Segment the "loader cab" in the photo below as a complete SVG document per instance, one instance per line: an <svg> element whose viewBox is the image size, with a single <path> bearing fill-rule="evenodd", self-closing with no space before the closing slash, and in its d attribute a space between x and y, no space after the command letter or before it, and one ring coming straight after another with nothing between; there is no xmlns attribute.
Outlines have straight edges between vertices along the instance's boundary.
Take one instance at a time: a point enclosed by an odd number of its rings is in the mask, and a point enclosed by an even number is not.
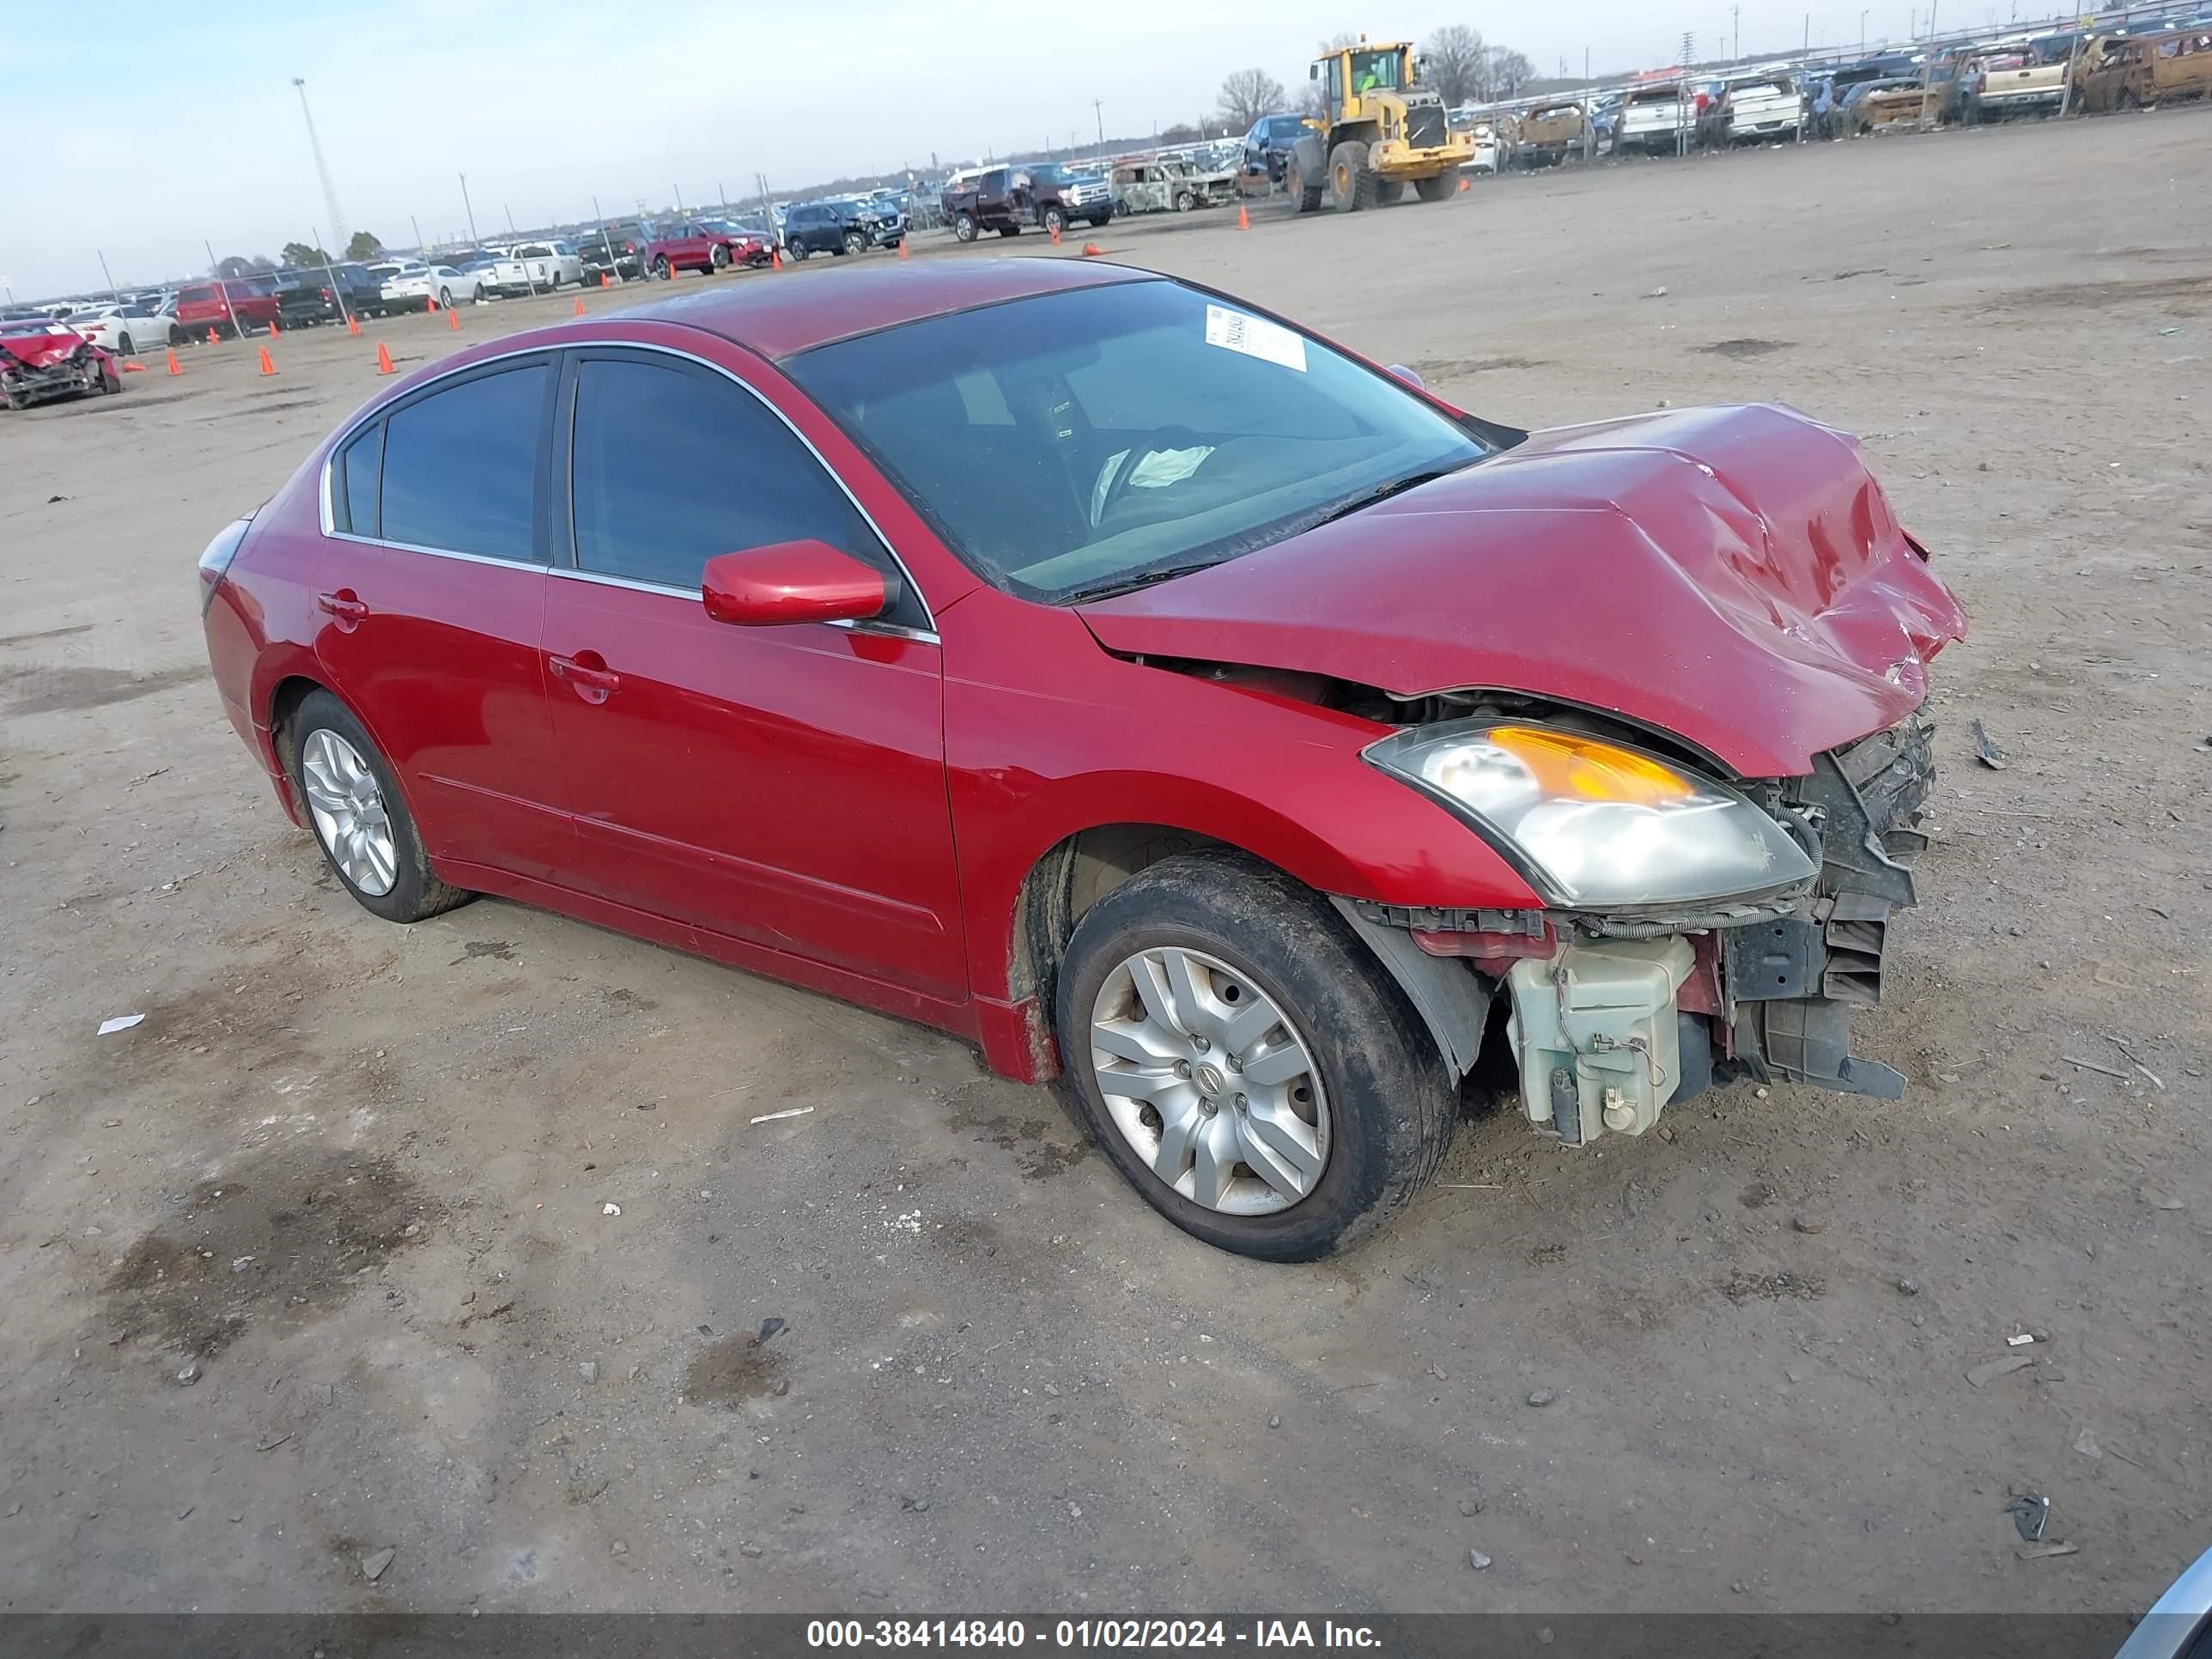
<svg viewBox="0 0 2212 1659"><path fill-rule="evenodd" d="M1360 100L1374 95L1404 92L1415 83L1418 66L1410 44L1395 43L1371 46L1363 42L1315 61L1310 68L1310 78L1321 85L1326 102L1327 118L1332 125L1360 119Z"/></svg>

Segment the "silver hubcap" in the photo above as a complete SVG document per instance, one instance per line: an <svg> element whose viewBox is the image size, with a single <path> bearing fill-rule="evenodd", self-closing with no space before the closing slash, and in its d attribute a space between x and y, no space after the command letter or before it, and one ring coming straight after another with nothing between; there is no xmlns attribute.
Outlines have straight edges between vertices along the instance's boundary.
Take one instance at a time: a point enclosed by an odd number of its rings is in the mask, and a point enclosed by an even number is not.
<svg viewBox="0 0 2212 1659"><path fill-rule="evenodd" d="M319 838L333 863L351 884L364 894L377 897L391 891L396 878L396 848L391 820L377 779L358 751L342 737L325 727L310 732L302 749L301 772L309 809Z"/></svg>
<svg viewBox="0 0 2212 1659"><path fill-rule="evenodd" d="M1158 1177L1186 1198L1224 1214L1265 1215L1290 1208L1310 1194L1326 1166L1329 1152L1329 1114L1318 1069L1294 1023L1248 978L1216 958L1182 947L1158 947L1130 957L1107 976L1094 1005L1091 1030L1092 1069L1115 1127Z"/></svg>

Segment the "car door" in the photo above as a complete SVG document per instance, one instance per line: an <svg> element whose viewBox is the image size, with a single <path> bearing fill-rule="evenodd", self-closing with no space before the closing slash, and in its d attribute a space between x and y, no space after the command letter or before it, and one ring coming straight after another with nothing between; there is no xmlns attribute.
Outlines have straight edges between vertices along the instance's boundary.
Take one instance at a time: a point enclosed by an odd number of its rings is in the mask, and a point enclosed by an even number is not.
<svg viewBox="0 0 2212 1659"><path fill-rule="evenodd" d="M899 577L885 543L811 448L761 396L729 373L672 353L592 347L570 352L559 420L568 497L556 522L567 544L548 586L544 640L553 723L581 849L579 883L598 896L709 931L945 999L965 996L966 973L942 745L940 652L921 595L900 576L903 595L883 623L741 628L711 620L701 600L701 572L711 556L795 539L825 540Z"/></svg>
<svg viewBox="0 0 2212 1659"><path fill-rule="evenodd" d="M335 690L362 718L396 768L428 847L442 860L481 864L544 880L570 863L575 838L556 788L559 770L539 648L545 590L555 358L543 353L495 361L441 380L381 413L334 455L326 506L333 540L314 647Z"/></svg>

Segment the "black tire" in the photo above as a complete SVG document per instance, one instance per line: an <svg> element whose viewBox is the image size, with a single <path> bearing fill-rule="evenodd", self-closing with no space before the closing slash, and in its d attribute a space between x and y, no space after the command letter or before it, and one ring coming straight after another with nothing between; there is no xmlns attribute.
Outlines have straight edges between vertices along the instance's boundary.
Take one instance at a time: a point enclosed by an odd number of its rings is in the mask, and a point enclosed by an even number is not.
<svg viewBox="0 0 2212 1659"><path fill-rule="evenodd" d="M726 245L716 242L710 250L709 257L710 274L719 272L726 269L730 263L730 253Z"/></svg>
<svg viewBox="0 0 2212 1659"><path fill-rule="evenodd" d="M132 337L126 332L118 336L118 349L121 354L127 356L135 356L137 353L136 345Z"/></svg>
<svg viewBox="0 0 2212 1659"><path fill-rule="evenodd" d="M367 763L381 791L392 832L397 866L392 888L383 895L368 895L352 884L316 834L316 844L341 885L365 908L385 920L403 924L422 921L455 908L474 896L442 881L433 872L390 765L359 720L340 700L325 690L309 693L286 723L287 763L295 797L304 806L307 797L301 769L301 756L307 737L317 729L328 729L349 744Z"/></svg>
<svg viewBox="0 0 2212 1659"><path fill-rule="evenodd" d="M1443 173L1431 178L1414 180L1414 188L1419 199L1425 203L1436 203L1448 200L1455 191L1455 177L1450 173Z"/></svg>
<svg viewBox="0 0 2212 1659"><path fill-rule="evenodd" d="M809 257L811 249L802 240L792 244L788 251L794 262L803 262Z"/></svg>
<svg viewBox="0 0 2212 1659"><path fill-rule="evenodd" d="M868 245L867 238L864 232L855 229L845 232L842 245L843 252L851 256L859 256L866 251Z"/></svg>
<svg viewBox="0 0 2212 1659"><path fill-rule="evenodd" d="M957 240L963 242L972 242L976 239L977 230L976 223L972 215L963 210L956 216L953 224L953 230Z"/></svg>
<svg viewBox="0 0 2212 1659"><path fill-rule="evenodd" d="M1048 206L1040 216L1040 223L1048 234L1056 235L1062 234L1066 227L1066 219L1062 209L1056 204Z"/></svg>
<svg viewBox="0 0 2212 1659"><path fill-rule="evenodd" d="M1301 169L1294 161L1286 165L1285 178L1289 192L1297 198L1297 211L1302 214L1318 211L1322 205L1323 183L1307 181Z"/></svg>
<svg viewBox="0 0 2212 1659"><path fill-rule="evenodd" d="M665 255L656 258L651 268L651 273L654 280L664 282L672 281L675 270Z"/></svg>
<svg viewBox="0 0 2212 1659"><path fill-rule="evenodd" d="M173 322L169 325L167 343L172 348L189 343L191 337L182 325Z"/></svg>
<svg viewBox="0 0 2212 1659"><path fill-rule="evenodd" d="M1395 982L1328 904L1291 878L1225 848L1178 854L1151 866L1093 906L1074 931L1056 981L1055 1021L1070 1095L1106 1156L1149 1203L1196 1238L1225 1249L1270 1261L1311 1261L1351 1245L1376 1229L1431 1178L1451 1139L1458 1103L1433 1041ZM1226 1215L1182 1196L1155 1175L1112 1121L1090 1062L1089 1018L1102 986L1117 967L1144 949L1177 945L1201 951L1231 966L1293 1018L1316 1066L1331 1106L1328 1161L1310 1193L1289 1208L1263 1216Z"/></svg>
<svg viewBox="0 0 2212 1659"><path fill-rule="evenodd" d="M1094 229L1102 228L1110 222L1112 216L1110 212L1103 214L1092 216L1088 218L1087 222Z"/></svg>
<svg viewBox="0 0 2212 1659"><path fill-rule="evenodd" d="M453 303L450 288L441 287L438 299L438 304L441 309L450 309Z"/></svg>
<svg viewBox="0 0 2212 1659"><path fill-rule="evenodd" d="M1329 159L1329 191L1335 198L1334 204L1340 211L1358 211L1375 205L1380 181L1368 165L1367 146L1357 141L1347 141L1336 146Z"/></svg>

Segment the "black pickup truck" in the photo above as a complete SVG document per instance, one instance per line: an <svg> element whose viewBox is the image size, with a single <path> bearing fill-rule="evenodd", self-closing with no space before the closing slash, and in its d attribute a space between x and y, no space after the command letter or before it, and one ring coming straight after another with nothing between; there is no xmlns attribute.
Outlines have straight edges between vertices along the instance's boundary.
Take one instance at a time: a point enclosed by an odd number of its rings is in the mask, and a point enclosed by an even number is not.
<svg viewBox="0 0 2212 1659"><path fill-rule="evenodd" d="M644 276L643 251L654 238L653 228L637 219L610 221L603 226L582 226L566 238L574 248L583 265L586 284L596 285L604 272L617 281L627 281Z"/></svg>
<svg viewBox="0 0 2212 1659"><path fill-rule="evenodd" d="M983 230L994 230L1003 237L1018 236L1024 225L1033 222L1034 206L1026 171L1001 166L943 190L939 204L958 240L973 241Z"/></svg>
<svg viewBox="0 0 2212 1659"><path fill-rule="evenodd" d="M363 264L340 262L328 267L313 266L279 271L270 279L278 304L279 325L286 329L326 322L343 321L347 315L381 317L386 311L380 281Z"/></svg>

